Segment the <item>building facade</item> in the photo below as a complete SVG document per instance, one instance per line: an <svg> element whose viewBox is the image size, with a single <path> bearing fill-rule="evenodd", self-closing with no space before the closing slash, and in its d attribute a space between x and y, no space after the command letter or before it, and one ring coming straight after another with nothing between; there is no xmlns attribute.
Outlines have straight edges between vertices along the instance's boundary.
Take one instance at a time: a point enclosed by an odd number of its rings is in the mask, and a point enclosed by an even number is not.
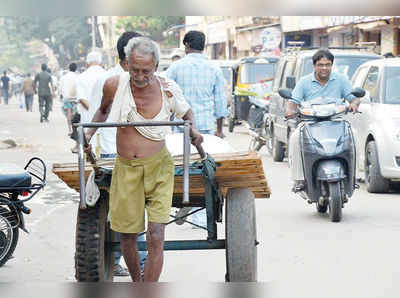
<svg viewBox="0 0 400 298"><path fill-rule="evenodd" d="M396 56L400 54L400 16L270 16L264 17L242 16L187 16L186 25L181 32L181 40L188 30L201 30L207 35L205 53L213 59L235 59L243 57L256 55L263 51L275 55L279 55L281 49L285 48L293 41L301 41L304 47L348 47L355 46L359 43L368 43L377 54L391 53Z"/></svg>
<svg viewBox="0 0 400 298"><path fill-rule="evenodd" d="M304 46L319 47L345 47L354 46L358 43L376 43L373 47L374 51L379 54L392 53L396 56L399 55L400 50L399 46L400 32L399 34L400 17L396 16L282 16L280 20L284 42L282 46L287 47L290 41L300 41L304 42Z"/></svg>

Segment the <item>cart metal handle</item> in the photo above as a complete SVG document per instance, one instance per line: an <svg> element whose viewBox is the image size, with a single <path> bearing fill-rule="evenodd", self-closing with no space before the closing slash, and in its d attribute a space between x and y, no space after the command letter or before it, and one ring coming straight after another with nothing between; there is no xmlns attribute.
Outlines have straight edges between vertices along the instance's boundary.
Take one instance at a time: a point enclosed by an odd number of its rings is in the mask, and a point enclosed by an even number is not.
<svg viewBox="0 0 400 298"><path fill-rule="evenodd" d="M183 152L184 170L183 177L184 183L183 204L189 204L189 171L190 149L190 134L191 122L186 120L187 121L162 121L140 122L118 123L101 123L97 122L89 123L77 123L73 125L77 127L79 148L78 153L78 157L80 181L80 209L87 209L85 194L86 195L85 163L84 154L84 146L87 146L87 141L84 132L84 127L90 128L91 127L111 127L144 126L184 126L184 145ZM206 158L206 155L201 145L196 146L196 147L202 159ZM95 158L92 152L90 152L89 159L93 165L97 167Z"/></svg>

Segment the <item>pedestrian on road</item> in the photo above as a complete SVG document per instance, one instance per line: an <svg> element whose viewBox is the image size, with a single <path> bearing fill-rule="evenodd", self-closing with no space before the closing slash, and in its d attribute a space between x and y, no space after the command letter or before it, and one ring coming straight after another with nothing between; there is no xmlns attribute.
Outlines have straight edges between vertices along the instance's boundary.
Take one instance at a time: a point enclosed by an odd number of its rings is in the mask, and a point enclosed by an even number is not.
<svg viewBox="0 0 400 298"><path fill-rule="evenodd" d="M107 79L128 71L128 62L125 55L124 48L131 38L142 36L141 34L129 30L121 35L117 42L117 48L119 59L119 63L114 67L107 71L104 77L97 81L92 91L91 102L89 109L89 114L93 117L99 108L102 101L104 84ZM110 128L99 128L96 133L99 134L100 158L116 158L116 135L117 129L114 127ZM114 276L129 276L129 271L120 265L121 255L122 257L121 251L116 251L114 254ZM147 255L146 251L139 251L139 254L141 271L144 272L144 265ZM145 241L145 237L143 233L142 235L138 236L138 241ZM116 233L116 241L120 240L120 233Z"/></svg>
<svg viewBox="0 0 400 298"><path fill-rule="evenodd" d="M177 83L183 91L183 95L190 105L194 113L198 130L202 134L211 134L223 138L223 119L228 115L225 82L221 69L210 61L203 53L205 45L205 34L199 31L190 31L185 34L183 41L185 48L186 56L179 60L171 64L167 71L167 77ZM206 209L197 212L192 215L193 223L199 226L207 227ZM185 207L178 211L177 216L181 217L187 214L191 209L191 207ZM193 210L198 210L202 208L197 208ZM193 228L198 228L194 225Z"/></svg>
<svg viewBox="0 0 400 298"><path fill-rule="evenodd" d="M4 103L7 105L8 105L9 97L10 81L10 79L7 75L7 73L5 70L3 73L3 76L1 77L2 89L4 99Z"/></svg>
<svg viewBox="0 0 400 298"><path fill-rule="evenodd" d="M59 85L60 94L63 99L63 104L62 109L66 117L68 129L68 134L71 138L73 132L72 121L73 116L77 113L76 103L76 99L77 89L76 87L78 74L76 74L77 66L74 62L69 65L69 70L60 80L60 87ZM77 147L77 143L75 147Z"/></svg>
<svg viewBox="0 0 400 298"><path fill-rule="evenodd" d="M78 104L77 107L78 112L80 115L80 122L85 123L90 122L92 118L89 112L92 91L94 86L96 82L104 76L106 72L101 65L102 61L102 57L101 53L96 51L91 51L87 56L86 60L88 67L83 73L79 74L76 81L77 99ZM95 149L97 145L96 138L94 138L92 142ZM76 147L72 149L72 153L77 153L78 148ZM75 133L72 135L77 142L77 134ZM86 127L84 131L87 131ZM74 119L75 121L78 119Z"/></svg>
<svg viewBox="0 0 400 298"><path fill-rule="evenodd" d="M51 105L52 98L54 95L54 89L51 75L47 71L47 65L42 63L41 67L42 71L36 75L34 82L35 89L35 93L38 93L39 99L40 122L49 122L50 105Z"/></svg>
<svg viewBox="0 0 400 298"><path fill-rule="evenodd" d="M34 91L34 82L31 77L31 73L27 73L25 78L22 83L22 92L24 93L25 101L25 107L27 112L32 112L33 101Z"/></svg>
<svg viewBox="0 0 400 298"><path fill-rule="evenodd" d="M117 156L113 171L110 192L110 207L111 229L121 233L121 248L133 281L158 281L163 265L163 253L165 225L169 220L174 183L174 165L173 160L165 145L165 135L171 130L164 127L118 127L117 132ZM179 118L192 121L191 133L192 143L196 145L200 144L203 140L196 128L193 113L185 100L179 87L172 81L155 76L160 56L159 46L148 38L137 37L131 39L125 48L125 53L128 60L128 71L108 79L104 85L102 102L92 121L99 122L104 122L110 113L110 121L114 122L159 121L168 121L172 111ZM144 277L141 276L137 246L137 235L145 230L145 210L147 211L148 227L146 236L148 248L148 256L145 264ZM91 128L87 133L88 140L96 133L96 128Z"/></svg>
<svg viewBox="0 0 400 298"><path fill-rule="evenodd" d="M55 76L53 76L50 68L47 68L46 70L50 75L52 80L53 88L53 94L51 98L50 97L50 101L49 110L50 112L53 111L53 101L56 95L56 91L57 83Z"/></svg>

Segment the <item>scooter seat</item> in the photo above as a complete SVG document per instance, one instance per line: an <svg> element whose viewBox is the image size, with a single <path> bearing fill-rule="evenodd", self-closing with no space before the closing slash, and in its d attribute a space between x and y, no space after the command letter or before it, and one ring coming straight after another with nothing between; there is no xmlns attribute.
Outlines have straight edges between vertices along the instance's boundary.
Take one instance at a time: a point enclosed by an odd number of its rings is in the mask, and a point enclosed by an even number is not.
<svg viewBox="0 0 400 298"><path fill-rule="evenodd" d="M32 182L31 176L25 169L21 168L16 165L7 163L0 163L0 191L6 189L12 191L13 187L26 187L26 188L30 187Z"/></svg>

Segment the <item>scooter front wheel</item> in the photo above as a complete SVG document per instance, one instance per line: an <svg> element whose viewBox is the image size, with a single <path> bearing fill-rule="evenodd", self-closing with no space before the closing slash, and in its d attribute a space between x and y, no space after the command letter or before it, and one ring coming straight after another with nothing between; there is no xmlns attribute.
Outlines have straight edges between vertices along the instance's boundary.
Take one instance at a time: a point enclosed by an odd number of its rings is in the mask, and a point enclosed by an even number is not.
<svg viewBox="0 0 400 298"><path fill-rule="evenodd" d="M329 183L329 212L330 218L332 222L340 222L342 218L342 198L341 191L340 182L331 182L333 183Z"/></svg>

